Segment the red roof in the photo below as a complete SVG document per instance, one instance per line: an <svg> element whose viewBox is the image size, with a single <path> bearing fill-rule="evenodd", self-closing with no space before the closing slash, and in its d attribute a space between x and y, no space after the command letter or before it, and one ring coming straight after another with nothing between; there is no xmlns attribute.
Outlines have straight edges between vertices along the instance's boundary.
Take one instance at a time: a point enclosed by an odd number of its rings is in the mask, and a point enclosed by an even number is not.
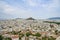
<svg viewBox="0 0 60 40"><path fill-rule="evenodd" d="M19 36L17 35L12 35L12 38L19 38Z"/></svg>

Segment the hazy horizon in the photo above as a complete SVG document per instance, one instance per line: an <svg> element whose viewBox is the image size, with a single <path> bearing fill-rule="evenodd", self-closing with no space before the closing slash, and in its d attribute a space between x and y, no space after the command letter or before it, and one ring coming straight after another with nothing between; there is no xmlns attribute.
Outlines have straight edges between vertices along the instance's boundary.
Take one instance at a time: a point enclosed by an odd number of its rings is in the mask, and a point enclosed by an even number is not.
<svg viewBox="0 0 60 40"><path fill-rule="evenodd" d="M44 19L54 17L60 17L60 0L0 0L0 19L4 18L3 19L17 18L29 18L30 17L38 19Z"/></svg>

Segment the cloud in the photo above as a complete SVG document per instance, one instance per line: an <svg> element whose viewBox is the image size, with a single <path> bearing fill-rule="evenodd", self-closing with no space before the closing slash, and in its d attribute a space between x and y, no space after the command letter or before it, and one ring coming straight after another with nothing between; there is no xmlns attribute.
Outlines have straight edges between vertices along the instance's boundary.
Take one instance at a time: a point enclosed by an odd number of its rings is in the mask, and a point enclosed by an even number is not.
<svg viewBox="0 0 60 40"><path fill-rule="evenodd" d="M37 4L37 3L31 0L27 0L27 4L28 4L33 7L38 5Z"/></svg>
<svg viewBox="0 0 60 40"><path fill-rule="evenodd" d="M0 1L0 9L2 12L0 14L3 13L5 16L8 15L10 15L14 17L19 17L23 16L23 18L28 17L30 17L32 15L32 11L29 9L27 10L21 7L15 7L8 4L6 2ZM2 16L3 16L3 15L2 14ZM6 15L5 15L5 14L6 14Z"/></svg>
<svg viewBox="0 0 60 40"><path fill-rule="evenodd" d="M0 7L1 5L0 9L3 9L3 12L7 14L16 14L14 13L19 14L20 14L28 12L28 10L25 10L21 8L15 7L12 6L4 2L2 2L1 4L0 2Z"/></svg>
<svg viewBox="0 0 60 40"><path fill-rule="evenodd" d="M7 0L5 1L0 1L0 11L4 13L5 14L13 15L14 17L18 16L19 18L19 16L26 17L31 17L29 16L37 18L39 17L46 18L55 16L59 16L60 14L58 13L60 13L59 9L60 11L59 7L60 8L59 4L60 6L59 2L60 2L59 0L21 0L24 2L19 1L20 0L16 0L14 1L10 0L8 4L8 1ZM18 1L21 2L22 3L18 3ZM11 1L12 1L12 2L11 3ZM15 5L12 5L13 4ZM45 14L47 15L44 15Z"/></svg>

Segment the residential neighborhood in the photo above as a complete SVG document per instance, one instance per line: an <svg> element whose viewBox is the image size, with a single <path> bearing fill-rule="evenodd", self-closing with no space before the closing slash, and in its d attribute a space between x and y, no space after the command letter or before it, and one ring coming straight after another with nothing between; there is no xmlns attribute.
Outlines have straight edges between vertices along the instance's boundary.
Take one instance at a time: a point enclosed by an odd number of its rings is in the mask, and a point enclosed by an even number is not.
<svg viewBox="0 0 60 40"><path fill-rule="evenodd" d="M1 20L0 23L0 35L4 38L0 40L60 40L60 24L55 23L58 21L48 20L40 20L34 19L36 20L30 19L32 20L28 19L30 20L24 19L13 19L9 20Z"/></svg>
<svg viewBox="0 0 60 40"><path fill-rule="evenodd" d="M60 40L60 0L0 0L0 40Z"/></svg>

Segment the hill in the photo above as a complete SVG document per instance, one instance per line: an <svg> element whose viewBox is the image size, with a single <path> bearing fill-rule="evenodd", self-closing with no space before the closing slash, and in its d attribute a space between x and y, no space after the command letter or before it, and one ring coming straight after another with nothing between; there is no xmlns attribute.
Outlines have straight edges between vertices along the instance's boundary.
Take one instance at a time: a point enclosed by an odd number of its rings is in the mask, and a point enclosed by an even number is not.
<svg viewBox="0 0 60 40"><path fill-rule="evenodd" d="M60 17L53 17L51 18L47 18L50 20L60 20Z"/></svg>

